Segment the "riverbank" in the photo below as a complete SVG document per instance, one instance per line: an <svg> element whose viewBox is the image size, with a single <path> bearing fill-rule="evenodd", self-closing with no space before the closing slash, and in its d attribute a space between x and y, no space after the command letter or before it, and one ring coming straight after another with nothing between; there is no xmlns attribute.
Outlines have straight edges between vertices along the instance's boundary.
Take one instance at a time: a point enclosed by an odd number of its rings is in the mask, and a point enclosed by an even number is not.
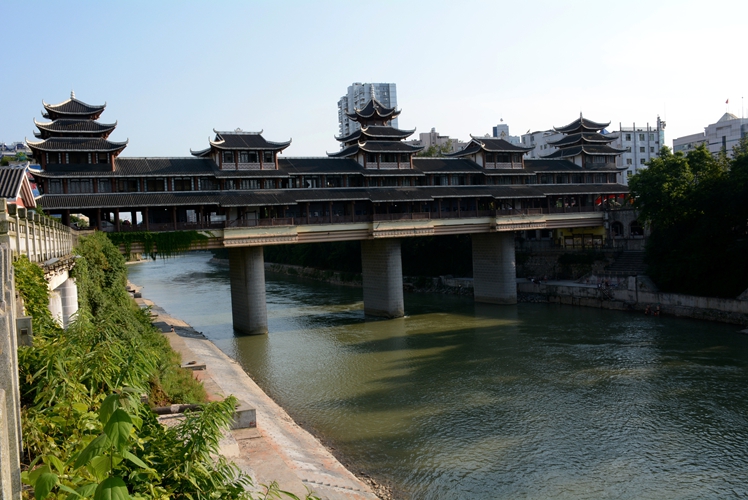
<svg viewBox="0 0 748 500"><path fill-rule="evenodd" d="M226 431L221 444L221 453L252 477L256 486L277 481L281 489L293 493L303 499L309 489L325 500L370 500L390 498L387 490L369 478L358 478L348 470L314 437L295 423L284 410L271 399L243 370L240 365L226 355L211 342L185 322L172 316L148 299L140 297L134 300L142 307L151 307L153 322L169 340L172 348L181 355L183 363L205 364L205 370L195 371L196 376L203 384L211 399L221 399L232 394L256 410L257 428ZM128 283L134 294L143 294L138 286Z"/></svg>
<svg viewBox="0 0 748 500"><path fill-rule="evenodd" d="M661 314L687 318L748 326L748 300L690 296L660 292L653 288L652 282L645 276L621 278L614 287L598 288L594 279L591 283L581 283L571 280L552 280L540 282L517 278L518 302L544 302L603 309L644 312L649 307L654 309L659 305ZM473 278L455 278L451 276L433 277L403 277L403 287L405 291L419 293L434 293L467 296L473 296ZM265 263L266 270L338 285L362 287L362 275L285 264ZM212 258L211 263L223 265L224 261Z"/></svg>

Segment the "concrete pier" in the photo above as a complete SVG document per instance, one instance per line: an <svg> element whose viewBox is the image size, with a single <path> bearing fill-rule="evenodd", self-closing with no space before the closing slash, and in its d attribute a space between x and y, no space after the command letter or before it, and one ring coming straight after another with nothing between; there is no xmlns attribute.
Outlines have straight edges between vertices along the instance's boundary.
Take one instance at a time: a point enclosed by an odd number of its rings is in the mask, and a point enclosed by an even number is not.
<svg viewBox="0 0 748 500"><path fill-rule="evenodd" d="M268 334L268 328L266 302L264 259L263 247L256 246L229 249L230 281L233 325L234 329L244 334Z"/></svg>
<svg viewBox="0 0 748 500"><path fill-rule="evenodd" d="M474 300L478 302L498 304L517 304L517 296L515 253L514 232L500 232L499 233L477 234L472 234L472 246L474 289Z"/></svg>
<svg viewBox="0 0 748 500"><path fill-rule="evenodd" d="M61 301L61 308L62 324L63 328L67 329L78 310L78 295L77 286L74 279L70 277L67 278L59 288L59 292Z"/></svg>
<svg viewBox="0 0 748 500"><path fill-rule="evenodd" d="M404 307L401 250L400 241L395 239L380 239L361 241L364 312L368 315L392 318L404 316Z"/></svg>

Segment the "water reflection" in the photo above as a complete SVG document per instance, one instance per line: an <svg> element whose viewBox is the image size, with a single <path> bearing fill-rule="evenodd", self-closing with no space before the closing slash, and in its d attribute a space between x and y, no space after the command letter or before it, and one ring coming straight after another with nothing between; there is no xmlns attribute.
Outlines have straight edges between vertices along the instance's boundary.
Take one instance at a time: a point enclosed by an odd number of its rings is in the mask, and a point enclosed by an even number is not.
<svg viewBox="0 0 748 500"><path fill-rule="evenodd" d="M456 296L406 295L406 317L393 320L367 320L363 315L361 289L330 286L267 274L269 336L237 337L232 332L227 270L208 264L206 254L192 254L177 260L132 266L131 280L145 286L144 294L173 314L189 322L240 363L264 389L300 421L323 436L358 469L391 480L403 498L698 498L748 495L746 478L748 425L748 341L729 326L624 313L548 305L491 306Z"/></svg>

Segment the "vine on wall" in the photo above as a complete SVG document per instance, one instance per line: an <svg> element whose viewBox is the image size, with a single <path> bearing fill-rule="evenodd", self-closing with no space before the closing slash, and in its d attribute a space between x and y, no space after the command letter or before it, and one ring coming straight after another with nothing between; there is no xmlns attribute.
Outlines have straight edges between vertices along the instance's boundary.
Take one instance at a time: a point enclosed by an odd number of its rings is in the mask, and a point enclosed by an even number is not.
<svg viewBox="0 0 748 500"><path fill-rule="evenodd" d="M169 258L189 251L193 245L206 247L210 236L202 232L194 231L154 232L142 231L144 232L132 232L106 233L115 246L124 245L125 251L129 256L133 242L143 244L145 254L148 254L150 258L155 260L157 255L163 258Z"/></svg>

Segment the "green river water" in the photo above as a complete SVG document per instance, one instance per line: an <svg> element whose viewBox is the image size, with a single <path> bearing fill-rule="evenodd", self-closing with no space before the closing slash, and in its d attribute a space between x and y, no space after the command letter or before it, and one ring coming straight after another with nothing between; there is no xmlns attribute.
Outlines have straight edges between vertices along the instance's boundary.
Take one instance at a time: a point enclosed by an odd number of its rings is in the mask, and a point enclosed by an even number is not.
<svg viewBox="0 0 748 500"><path fill-rule="evenodd" d="M498 306L475 304L470 298L425 294L405 294L406 318L376 321L363 316L362 289L328 285L267 273L268 336L236 336L232 330L228 268L209 263L209 253L191 253L181 257L130 266L130 281L144 287L143 295L190 324L243 366L256 382L300 423L321 438L355 472L363 471L392 486L396 498L432 499L557 498L748 498L748 336L737 333L740 327L641 314L541 304Z"/></svg>

